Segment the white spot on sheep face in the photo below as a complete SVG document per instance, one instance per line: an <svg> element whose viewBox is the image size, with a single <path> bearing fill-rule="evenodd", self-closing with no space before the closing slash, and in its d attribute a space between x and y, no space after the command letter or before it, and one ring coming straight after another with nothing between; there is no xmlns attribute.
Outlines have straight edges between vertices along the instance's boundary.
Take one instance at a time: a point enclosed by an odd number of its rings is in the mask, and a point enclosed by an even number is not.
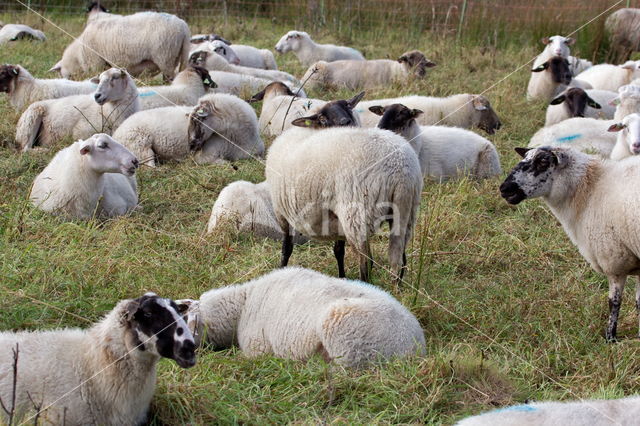
<svg viewBox="0 0 640 426"><path fill-rule="evenodd" d="M500 187L500 191L503 198L511 204L517 204L527 198L533 198L547 195L551 192L553 181L555 171L559 163L558 155L549 147L540 148L527 150L523 148L516 148L517 153L524 156L522 161L516 165Z"/></svg>
<svg viewBox="0 0 640 426"><path fill-rule="evenodd" d="M135 171L139 164L137 159L129 150L106 134L97 134L86 140L78 142L80 154L86 157L86 162L91 169L98 173L120 173L129 176L135 175Z"/></svg>

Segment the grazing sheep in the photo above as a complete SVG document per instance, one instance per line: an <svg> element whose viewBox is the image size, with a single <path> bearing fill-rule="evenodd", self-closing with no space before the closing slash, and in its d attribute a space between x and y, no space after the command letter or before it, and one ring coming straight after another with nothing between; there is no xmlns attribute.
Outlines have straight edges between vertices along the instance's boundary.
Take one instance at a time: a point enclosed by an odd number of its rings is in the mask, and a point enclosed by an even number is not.
<svg viewBox="0 0 640 426"><path fill-rule="evenodd" d="M283 54L292 50L304 67L309 66L319 61L332 62L340 60L365 60L364 56L354 48L329 44L316 44L310 37L308 33L300 31L289 31L276 44L275 49L278 53Z"/></svg>
<svg viewBox="0 0 640 426"><path fill-rule="evenodd" d="M294 120L292 124L321 130L291 129L276 138L269 150L266 163L266 176L276 217L284 233L281 266L286 266L293 250L291 229L295 229L307 237L323 240L333 240L339 276L344 277L344 255L345 241L354 246L360 257L360 280L368 281L371 255L368 241L383 221L390 223L389 255L391 267L399 282L406 267L405 249L412 235L420 199L423 179L417 155L405 139L386 130L346 127L326 128L330 126L352 126L358 123L351 110L364 94L357 97L348 101L335 101L326 105L315 115Z"/></svg>
<svg viewBox="0 0 640 426"><path fill-rule="evenodd" d="M124 69L112 68L100 74L98 86L93 95L82 95L70 96L58 99L40 101L31 104L21 116L18 122L16 130L16 142L23 151L27 151L37 145L48 146L67 136L83 139L100 132L111 133L128 117L139 110L138 92L133 80Z"/></svg>
<svg viewBox="0 0 640 426"><path fill-rule="evenodd" d="M283 239L283 233L275 218L267 181L256 184L245 181L236 181L223 188L214 204L208 224L207 233L214 233L221 225L232 223L237 231L250 233L280 241ZM302 244L309 240L297 233L294 237L294 244Z"/></svg>
<svg viewBox="0 0 640 426"><path fill-rule="evenodd" d="M573 79L568 60L560 56L554 56L531 70L532 74L527 89L527 100L534 100L539 99L549 101L568 86L579 87L585 89L592 89L590 85L581 80Z"/></svg>
<svg viewBox="0 0 640 426"><path fill-rule="evenodd" d="M194 338L172 300L160 298L153 293L147 293L140 298L120 301L102 320L88 329L65 329L46 331L0 332L0 399L9 405L15 396L15 420L32 421L38 417L47 424L98 425L126 425L145 424L156 383L156 364L161 357L172 359L182 368L191 368L196 362ZM14 349L18 353L16 387L13 392ZM0 422L7 422L9 417L0 409ZM33 402L39 403L44 410L37 414Z"/></svg>
<svg viewBox="0 0 640 426"><path fill-rule="evenodd" d="M617 324L624 286L628 275L638 275L640 271L640 247L637 236L640 230L636 217L640 206L640 199L637 195L637 187L640 183L640 157L634 157L618 162L597 158L569 148L553 147L543 147L534 149L516 148L517 152L524 158L510 173L500 188L502 197L510 204L517 204L527 198L542 197L569 237L594 270L607 276L609 283L609 298L610 316L605 336L608 341L615 341ZM636 306L640 306L640 281L639 277L636 295Z"/></svg>
<svg viewBox="0 0 640 426"><path fill-rule="evenodd" d="M131 15L106 19L99 19L88 22L82 34L66 48L61 59L50 71L59 71L65 79L78 74L102 70L113 64L126 68L130 74L136 76L147 70L154 72L160 71L166 81L174 78L177 68L183 69L187 66L190 44L190 32L186 22L176 16L165 13L143 12Z"/></svg>
<svg viewBox="0 0 640 426"><path fill-rule="evenodd" d="M0 92L5 92L8 96L9 102L15 110L21 111L34 102L47 99L55 99L67 96L92 93L96 89L96 84L88 81L77 82L64 79L35 79L26 69L19 65L6 65L0 65Z"/></svg>
<svg viewBox="0 0 640 426"><path fill-rule="evenodd" d="M640 154L640 114L635 113L627 116L622 120L622 122L611 125L608 130L611 132L618 132L616 142L610 157L613 160L620 160L632 156Z"/></svg>
<svg viewBox="0 0 640 426"><path fill-rule="evenodd" d="M481 179L488 178L501 174L500 160L496 149L490 141L468 130L457 128L441 126L420 126L416 123L416 119L423 111L412 109L400 104L393 104L388 106L373 106L369 108L374 114L382 116L377 127L395 132L408 140L418 155L423 175L428 176L440 181L464 175L468 175Z"/></svg>
<svg viewBox="0 0 640 426"><path fill-rule="evenodd" d="M628 61L622 65L602 64L596 65L579 74L576 78L591 85L591 88L603 90L617 91L619 87L623 86L640 77L640 61Z"/></svg>
<svg viewBox="0 0 640 426"><path fill-rule="evenodd" d="M183 105L192 106L196 104L199 98L205 95L209 89L215 89L217 86L209 74L209 72L203 68L195 66L189 66L183 71L177 74L170 86L152 86L139 89L140 105L140 110L145 110L169 106L176 106Z"/></svg>
<svg viewBox="0 0 640 426"><path fill-rule="evenodd" d="M106 134L97 134L84 141L80 140L58 152L47 166L35 179L31 191L30 200L37 208L50 213L70 218L89 219L95 215L99 217L110 217L123 215L133 210L138 202L136 181L134 175L139 162L133 154Z"/></svg>
<svg viewBox="0 0 640 426"><path fill-rule="evenodd" d="M464 419L456 424L456 426L554 426L560 425L567 426L595 426L626 425L636 424L640 414L640 397L635 396L620 399L608 400L586 400L566 402L547 401L543 402L536 402L502 408Z"/></svg>
<svg viewBox="0 0 640 426"><path fill-rule="evenodd" d="M252 46L234 44L233 47L221 40L218 40L210 42L214 51L225 58L230 64L253 68L277 70L277 65L272 52L266 49L259 49Z"/></svg>
<svg viewBox="0 0 640 426"><path fill-rule="evenodd" d="M572 117L583 117L612 119L615 113L615 106L610 104L617 96L616 92L602 90L590 89L586 91L580 88L570 87L551 100L550 104L547 108L546 115L545 126L549 126Z"/></svg>
<svg viewBox="0 0 640 426"><path fill-rule="evenodd" d="M421 110L423 113L416 118L419 125L437 125L467 128L477 127L492 135L502 126L499 118L493 109L488 99L484 95L464 94L458 94L443 98L420 96L415 95L388 99L381 99L361 102L356 110L361 118L363 127L376 127L380 118L368 109L372 106L387 106L393 104L402 104L408 107Z"/></svg>
<svg viewBox="0 0 640 426"><path fill-rule="evenodd" d="M188 322L215 348L228 348L236 343L246 356L254 357L269 353L279 357L305 361L315 354L321 355L326 361L352 368L362 368L374 362L392 358L424 354L426 349L423 330L412 313L388 293L366 283L329 277L313 270L291 267L274 271L247 283L210 290L202 294L199 301L183 300L177 302L183 309L187 307Z"/></svg>
<svg viewBox="0 0 640 426"><path fill-rule="evenodd" d="M307 82L307 88L320 90L330 88L346 88L350 90L359 90L363 88L373 88L383 86L388 86L394 83L407 83L411 77L424 78L428 67L435 67L435 63L427 59L422 52L416 50L406 52L395 61L386 59L370 60L341 60L332 62L320 61L315 63L308 68L302 80Z"/></svg>
<svg viewBox="0 0 640 426"><path fill-rule="evenodd" d="M46 37L42 31L36 30L26 25L18 24L8 24L4 25L0 25L0 45L13 41L29 38L35 40L45 41Z"/></svg>
<svg viewBox="0 0 640 426"><path fill-rule="evenodd" d="M609 35L611 50L611 58L613 62L620 62L628 60L632 52L640 50L640 9L628 8L623 8L612 13L605 21L605 28Z"/></svg>

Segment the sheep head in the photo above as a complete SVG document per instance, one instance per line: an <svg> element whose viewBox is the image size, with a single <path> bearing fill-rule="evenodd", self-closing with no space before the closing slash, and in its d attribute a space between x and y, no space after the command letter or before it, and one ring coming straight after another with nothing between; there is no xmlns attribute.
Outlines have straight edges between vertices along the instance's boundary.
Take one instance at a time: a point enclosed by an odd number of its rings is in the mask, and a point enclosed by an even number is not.
<svg viewBox="0 0 640 426"><path fill-rule="evenodd" d="M381 118L377 126L379 128L389 130L399 134L403 134L403 131L415 123L415 119L424 112L417 109L411 109L401 104L393 104L386 106L372 106L368 109L375 114L381 116Z"/></svg>
<svg viewBox="0 0 640 426"><path fill-rule="evenodd" d="M427 59L423 53L417 50L416 50L406 52L398 58L398 62L404 64L409 70L413 70L415 74L419 77L425 77L427 68L433 67L437 64Z"/></svg>
<svg viewBox="0 0 640 426"><path fill-rule="evenodd" d="M364 96L366 92L362 92L352 98L347 100L339 100L330 102L323 106L317 113L310 116L298 118L292 121L291 124L298 127L304 127L317 129L333 127L359 126L359 119L353 114L353 110Z"/></svg>
<svg viewBox="0 0 640 426"><path fill-rule="evenodd" d="M12 93L11 92L15 86L15 82L19 76L20 70L18 66L8 64L0 66L0 92Z"/></svg>

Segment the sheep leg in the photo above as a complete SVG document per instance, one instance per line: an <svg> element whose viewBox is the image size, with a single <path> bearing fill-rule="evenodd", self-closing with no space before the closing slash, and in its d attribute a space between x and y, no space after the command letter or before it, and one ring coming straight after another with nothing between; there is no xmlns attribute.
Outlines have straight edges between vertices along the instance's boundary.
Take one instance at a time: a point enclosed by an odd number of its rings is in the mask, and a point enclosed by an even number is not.
<svg viewBox="0 0 640 426"><path fill-rule="evenodd" d="M286 220L279 220L283 233L283 240L281 254L281 258L280 267L286 267L293 250L293 237L290 231L290 226Z"/></svg>
<svg viewBox="0 0 640 426"><path fill-rule="evenodd" d="M406 233L404 232L400 233L398 229L394 229L394 223L393 219L389 219L390 234L389 249L389 257L390 265L394 274L396 274L396 284L400 285L406 269L406 256L405 247Z"/></svg>
<svg viewBox="0 0 640 426"><path fill-rule="evenodd" d="M345 244L345 240L336 240L334 244L333 250L338 264L338 272L340 278L345 278L346 276L344 268Z"/></svg>
<svg viewBox="0 0 640 426"><path fill-rule="evenodd" d="M622 299L623 290L626 279L626 275L613 275L608 277L609 285L609 305L610 315L608 325L606 331L606 340L609 342L615 342L616 340L617 323Z"/></svg>
<svg viewBox="0 0 640 426"><path fill-rule="evenodd" d="M367 238L363 241L356 245L360 258L360 281L368 282L369 278L369 274L372 268L372 260L370 248L369 243Z"/></svg>

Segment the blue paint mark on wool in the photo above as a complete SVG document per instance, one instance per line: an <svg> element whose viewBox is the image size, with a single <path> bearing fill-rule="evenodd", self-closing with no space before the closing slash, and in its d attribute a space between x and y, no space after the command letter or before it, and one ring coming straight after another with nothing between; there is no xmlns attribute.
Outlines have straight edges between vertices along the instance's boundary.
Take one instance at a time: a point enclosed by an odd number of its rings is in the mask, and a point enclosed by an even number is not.
<svg viewBox="0 0 640 426"><path fill-rule="evenodd" d="M563 137L557 138L556 141L562 143L566 142L570 142L583 136L580 134L573 134L575 135L571 135Z"/></svg>
<svg viewBox="0 0 640 426"><path fill-rule="evenodd" d="M492 413L509 412L531 412L536 411L539 409L538 408L528 405L515 405L517 406L512 406L492 411L490 412Z"/></svg>
<svg viewBox="0 0 640 426"><path fill-rule="evenodd" d="M157 92L153 91L149 91L145 92L139 93L139 97L147 97L157 95Z"/></svg>

